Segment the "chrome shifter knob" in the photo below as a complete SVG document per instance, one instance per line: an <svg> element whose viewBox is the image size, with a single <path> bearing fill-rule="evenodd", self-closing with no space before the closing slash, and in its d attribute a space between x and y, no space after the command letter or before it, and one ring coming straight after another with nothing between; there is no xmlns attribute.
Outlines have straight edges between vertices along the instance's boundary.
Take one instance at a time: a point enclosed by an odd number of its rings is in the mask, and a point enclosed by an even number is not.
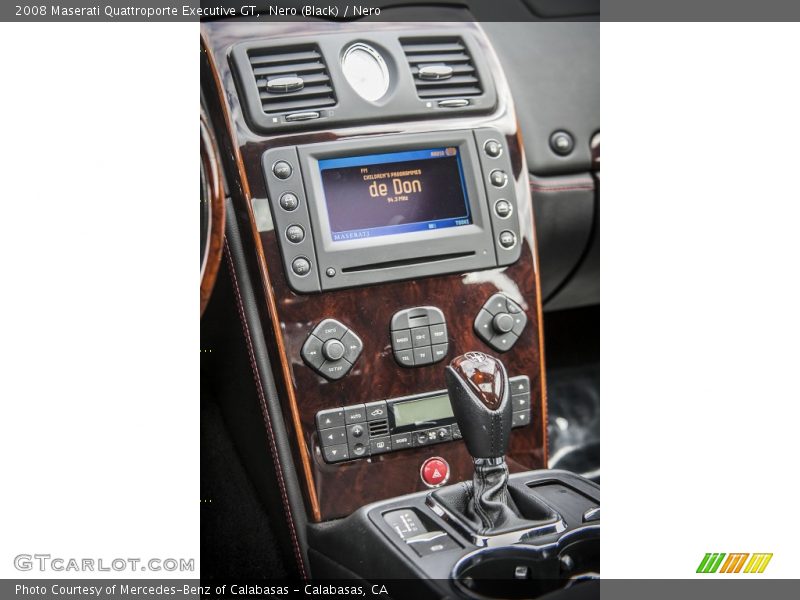
<svg viewBox="0 0 800 600"><path fill-rule="evenodd" d="M468 352L463 355L455 358L446 369L446 382L454 414L469 452L475 459L498 458L504 457L507 451L512 423L512 410L507 373L502 363L497 359L480 352Z"/></svg>

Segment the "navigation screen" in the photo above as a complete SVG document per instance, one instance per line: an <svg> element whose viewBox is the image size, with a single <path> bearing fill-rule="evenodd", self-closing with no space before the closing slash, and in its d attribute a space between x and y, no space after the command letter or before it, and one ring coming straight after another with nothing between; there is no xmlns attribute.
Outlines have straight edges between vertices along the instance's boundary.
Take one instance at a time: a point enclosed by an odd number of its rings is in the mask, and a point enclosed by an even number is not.
<svg viewBox="0 0 800 600"><path fill-rule="evenodd" d="M319 165L333 242L468 225L472 223L459 151L454 146L401 152L319 160Z"/></svg>

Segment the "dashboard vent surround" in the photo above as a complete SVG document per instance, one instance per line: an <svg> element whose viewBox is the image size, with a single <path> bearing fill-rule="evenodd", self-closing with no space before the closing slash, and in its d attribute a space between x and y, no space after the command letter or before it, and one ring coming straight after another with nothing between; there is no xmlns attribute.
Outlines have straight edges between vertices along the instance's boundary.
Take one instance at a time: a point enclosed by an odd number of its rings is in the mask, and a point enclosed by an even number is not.
<svg viewBox="0 0 800 600"><path fill-rule="evenodd" d="M480 96L483 92L476 68L468 49L460 37L437 37L435 38L409 38L401 39L401 43L413 76L418 96L423 99L476 96Z"/></svg>
<svg viewBox="0 0 800 600"><path fill-rule="evenodd" d="M247 54L256 83L263 113L271 114L310 110L335 105L337 101L327 66L318 46L310 44L289 47L252 49Z"/></svg>

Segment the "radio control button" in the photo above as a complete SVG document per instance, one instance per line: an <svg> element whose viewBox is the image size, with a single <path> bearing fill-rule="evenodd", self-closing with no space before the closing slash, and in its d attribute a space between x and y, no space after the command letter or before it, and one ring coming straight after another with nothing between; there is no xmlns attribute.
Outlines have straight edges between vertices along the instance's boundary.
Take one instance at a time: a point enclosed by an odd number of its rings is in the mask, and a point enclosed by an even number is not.
<svg viewBox="0 0 800 600"><path fill-rule="evenodd" d="M490 173L490 181L494 187L501 188L505 186L507 182L508 178L507 174L504 171L496 169Z"/></svg>
<svg viewBox="0 0 800 600"><path fill-rule="evenodd" d="M397 351L394 353L395 359L400 365L407 367L411 367L415 366L414 361L414 354L412 349L407 349L405 350Z"/></svg>
<svg viewBox="0 0 800 600"><path fill-rule="evenodd" d="M372 455L379 454L391 451L392 448L389 436L370 440L370 450Z"/></svg>
<svg viewBox="0 0 800 600"><path fill-rule="evenodd" d="M324 343L313 335L309 335L301 350L301 354L306 363L310 366L315 369L319 368L324 363L324 357L322 351Z"/></svg>
<svg viewBox="0 0 800 600"><path fill-rule="evenodd" d="M513 210L511 203L504 199L501 199L496 202L494 206L495 214L499 217L504 219L508 217L512 214Z"/></svg>
<svg viewBox="0 0 800 600"><path fill-rule="evenodd" d="M448 344L439 344L432 346L433 362L438 362L442 360L446 357L448 350Z"/></svg>
<svg viewBox="0 0 800 600"><path fill-rule="evenodd" d="M345 353L345 348L341 341L337 339L330 339L323 344L323 354L328 361L337 361L343 357Z"/></svg>
<svg viewBox="0 0 800 600"><path fill-rule="evenodd" d="M492 139L487 141L484 145L484 150L487 155L492 158L497 158L502 154L503 146L497 141Z"/></svg>
<svg viewBox="0 0 800 600"><path fill-rule="evenodd" d="M330 446L347 443L345 428L343 427L334 427L336 428L327 429L319 432L322 445L325 446Z"/></svg>
<svg viewBox="0 0 800 600"><path fill-rule="evenodd" d="M301 226L295 224L288 227L285 233L287 240L292 243L297 244L301 242L305 239L305 232Z"/></svg>
<svg viewBox="0 0 800 600"><path fill-rule="evenodd" d="M367 421L372 421L386 419L387 417L387 406L385 401L378 401L366 404Z"/></svg>
<svg viewBox="0 0 800 600"><path fill-rule="evenodd" d="M292 172L292 168L290 164L285 161L282 160L275 162L272 168L273 173L278 179L285 180L291 176Z"/></svg>
<svg viewBox="0 0 800 600"><path fill-rule="evenodd" d="M279 203L282 208L287 211L292 211L296 209L299 205L299 199L294 193L290 192L285 192L280 198Z"/></svg>
<svg viewBox="0 0 800 600"><path fill-rule="evenodd" d="M405 329L391 332L392 340L392 346L395 351L408 349L412 347L411 332L409 329Z"/></svg>
<svg viewBox="0 0 800 600"><path fill-rule="evenodd" d="M431 342L430 339L430 331L429 327L419 327L411 330L412 343L414 348L425 346L429 346Z"/></svg>
<svg viewBox="0 0 800 600"><path fill-rule="evenodd" d="M322 449L324 457L326 462L330 463L343 461L349 458L348 448L346 444L340 444L340 445L324 447Z"/></svg>
<svg viewBox="0 0 800 600"><path fill-rule="evenodd" d="M323 365L319 368L319 372L325 377L331 380L338 380L345 376L350 369L352 365L342 358L338 360L329 360L323 363Z"/></svg>
<svg viewBox="0 0 800 600"><path fill-rule="evenodd" d="M299 257L294 259L292 263L292 271L297 275L301 277L306 276L310 272L311 268L311 264L309 260L304 257Z"/></svg>
<svg viewBox="0 0 800 600"><path fill-rule="evenodd" d="M333 339L341 340L344 336L348 328L341 323L333 319L325 319L315 327L312 333L324 342Z"/></svg>
<svg viewBox="0 0 800 600"><path fill-rule="evenodd" d="M438 457L434 457L426 460L422 465L420 469L420 474L423 481L428 487L438 487L446 483L449 478L450 472L448 463L442 458Z"/></svg>
<svg viewBox="0 0 800 600"><path fill-rule="evenodd" d="M527 321L527 317L520 307L500 292L490 297L479 312L474 322L474 329L477 335L492 348L501 352L508 351L515 344Z"/></svg>
<svg viewBox="0 0 800 600"><path fill-rule="evenodd" d="M391 444L393 450L398 450L413 447L412 434L408 433L404 434L396 434L391 437Z"/></svg>
<svg viewBox="0 0 800 600"><path fill-rule="evenodd" d="M431 343L436 344L442 344L447 342L448 338L446 325L442 324L435 325L431 325L429 329L430 331L430 335Z"/></svg>
<svg viewBox="0 0 800 600"><path fill-rule="evenodd" d="M433 362L432 350L430 346L423 347L413 348L414 358L414 366L420 366L430 364L434 363Z"/></svg>
<svg viewBox="0 0 800 600"><path fill-rule="evenodd" d="M512 412L512 427L522 427L530 424L531 418L531 410L523 410L522 411Z"/></svg>
<svg viewBox="0 0 800 600"><path fill-rule="evenodd" d="M500 233L499 242L502 247L506 249L513 248L516 244L516 237L514 233L510 231L506 230Z"/></svg>
<svg viewBox="0 0 800 600"><path fill-rule="evenodd" d="M351 363L355 363L363 348L363 344L361 340L352 330L348 330L343 337L341 341L345 349L344 358Z"/></svg>
<svg viewBox="0 0 800 600"><path fill-rule="evenodd" d="M366 410L364 404L359 404L345 407L344 412L344 421L349 424L352 423L360 423L366 421Z"/></svg>

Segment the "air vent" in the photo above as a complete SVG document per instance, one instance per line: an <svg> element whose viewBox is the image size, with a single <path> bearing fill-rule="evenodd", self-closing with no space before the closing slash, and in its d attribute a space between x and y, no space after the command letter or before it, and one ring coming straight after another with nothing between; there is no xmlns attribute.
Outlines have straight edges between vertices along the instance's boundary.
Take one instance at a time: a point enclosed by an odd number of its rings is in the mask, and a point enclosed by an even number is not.
<svg viewBox="0 0 800 600"><path fill-rule="evenodd" d="M415 38L400 40L414 79L418 95L422 99L476 96L483 94L476 70L468 50L461 38Z"/></svg>
<svg viewBox="0 0 800 600"><path fill-rule="evenodd" d="M373 421L369 422L369 431L371 437L376 437L388 435L389 429L388 421L384 419L385 420Z"/></svg>
<svg viewBox="0 0 800 600"><path fill-rule="evenodd" d="M299 46L263 49L253 49L248 52L248 57L257 86L263 112L269 114L308 110L336 105L336 99L327 68L321 53L316 45L303 45Z"/></svg>

